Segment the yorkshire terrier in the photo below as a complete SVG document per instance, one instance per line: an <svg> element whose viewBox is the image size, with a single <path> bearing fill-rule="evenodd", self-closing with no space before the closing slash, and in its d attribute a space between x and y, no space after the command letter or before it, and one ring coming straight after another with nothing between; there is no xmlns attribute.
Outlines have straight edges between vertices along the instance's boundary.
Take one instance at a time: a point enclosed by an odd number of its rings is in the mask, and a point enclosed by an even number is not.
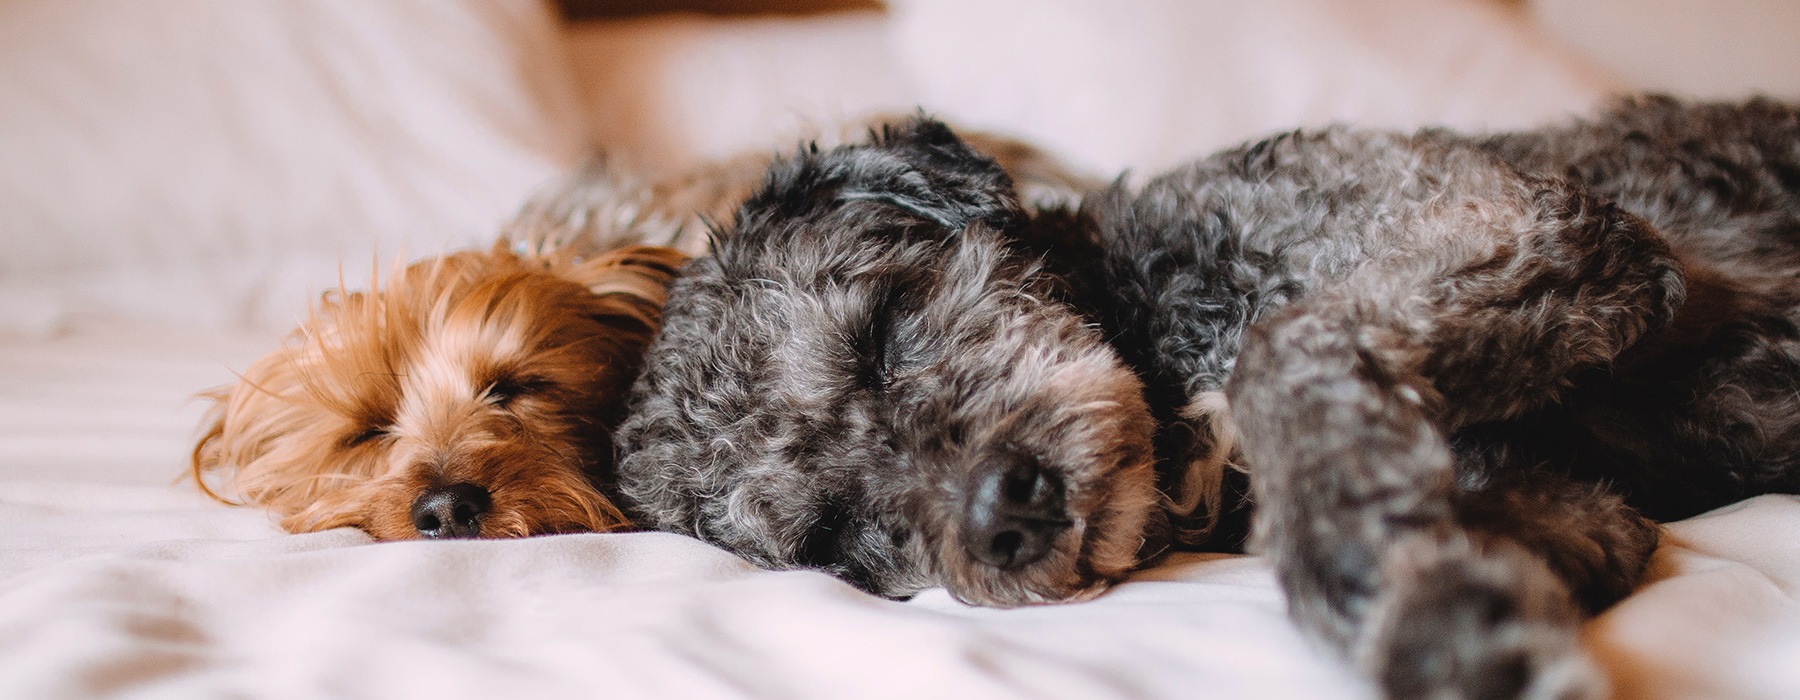
<svg viewBox="0 0 1800 700"><path fill-rule="evenodd" d="M255 363L235 383L203 394L214 402L192 454L191 475L205 493L224 502L260 505L274 512L290 533L356 526L378 539L508 537L617 529L628 521L603 493L611 469L612 431L622 417L622 402L657 326L667 284L704 237L695 235L707 196L728 196L749 186L718 183L740 171L724 170L663 185L630 181L601 164L589 168L560 190L528 206L494 246L416 261L367 291L328 291L283 346ZM206 480L209 475L226 476L237 499L227 499Z"/></svg>

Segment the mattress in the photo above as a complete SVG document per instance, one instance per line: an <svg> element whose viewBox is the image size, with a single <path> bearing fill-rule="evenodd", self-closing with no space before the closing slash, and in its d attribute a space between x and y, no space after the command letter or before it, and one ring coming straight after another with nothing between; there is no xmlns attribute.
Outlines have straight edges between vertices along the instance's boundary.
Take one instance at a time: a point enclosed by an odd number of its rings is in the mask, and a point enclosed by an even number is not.
<svg viewBox="0 0 1800 700"><path fill-rule="evenodd" d="M936 588L904 603L873 598L821 573L761 571L733 555L686 537L657 533L560 535L521 540L378 543L351 529L286 536L261 511L212 504L179 479L201 410L192 393L225 380L275 340L266 332L207 332L114 325L76 330L53 339L0 340L0 696L25 698L220 697L1105 698L1359 698L1368 693L1345 666L1303 639L1286 617L1267 562L1256 556L1182 555L1148 569L1092 602L1007 610L967 608ZM1651 584L1589 625L1585 642L1628 698L1800 697L1800 498L1769 495L1669 526Z"/></svg>

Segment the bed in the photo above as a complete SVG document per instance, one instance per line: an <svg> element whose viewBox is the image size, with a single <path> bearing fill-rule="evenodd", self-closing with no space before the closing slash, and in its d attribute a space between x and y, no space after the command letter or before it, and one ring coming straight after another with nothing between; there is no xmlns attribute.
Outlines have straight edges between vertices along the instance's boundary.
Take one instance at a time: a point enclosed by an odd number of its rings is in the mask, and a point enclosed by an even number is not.
<svg viewBox="0 0 1800 700"><path fill-rule="evenodd" d="M191 399L273 346L311 295L377 266L482 240L528 194L599 147L648 170L782 144L869 114L925 107L958 122L1027 137L1096 172L1145 172L1272 128L1345 119L1390 126L1518 127L1588 108L1611 92L1643 85L1574 52L1534 6L1473 0L1034 1L893 0L885 10L774 16L650 15L570 23L537 2L248 3L14 0L0 13L0 287L0 696L30 698L157 697L1360 698L1371 691L1288 623L1267 562L1255 556L1177 555L1089 603L1010 610L970 609L936 589L904 602L877 600L820 573L763 571L697 540L657 533L567 535L524 540L378 543L351 529L287 536L262 512L212 503L181 478L204 404ZM1668 526L1649 585L1587 626L1583 640L1623 698L1794 698L1800 686L1800 498L1768 495Z"/></svg>

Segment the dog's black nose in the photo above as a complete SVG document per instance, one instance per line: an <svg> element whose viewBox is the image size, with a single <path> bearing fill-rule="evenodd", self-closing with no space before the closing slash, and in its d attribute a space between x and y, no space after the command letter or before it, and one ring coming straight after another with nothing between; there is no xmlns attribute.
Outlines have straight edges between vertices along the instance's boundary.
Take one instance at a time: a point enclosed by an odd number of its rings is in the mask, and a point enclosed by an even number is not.
<svg viewBox="0 0 1800 700"><path fill-rule="evenodd" d="M480 519L491 506L490 494L484 487L470 483L457 483L427 490L416 499L411 508L411 519L420 536L427 538L470 538L480 536Z"/></svg>
<svg viewBox="0 0 1800 700"><path fill-rule="evenodd" d="M1036 463L1028 461L1010 461L977 476L969 499L963 533L963 545L975 560L1003 569L1021 567L1040 560L1052 549L1056 537L1072 525L1065 510L1063 485Z"/></svg>

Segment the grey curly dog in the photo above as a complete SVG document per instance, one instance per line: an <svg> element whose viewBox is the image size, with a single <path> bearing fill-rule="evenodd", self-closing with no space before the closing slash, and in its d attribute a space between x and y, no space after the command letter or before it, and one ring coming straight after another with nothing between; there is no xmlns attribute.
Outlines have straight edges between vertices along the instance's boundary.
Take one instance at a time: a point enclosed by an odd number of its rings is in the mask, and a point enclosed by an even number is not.
<svg viewBox="0 0 1800 700"><path fill-rule="evenodd" d="M705 538L771 568L816 568L889 598L940 585L967 603L1003 606L1082 599L1170 548L1249 548L1270 555L1299 626L1342 651L1390 697L1594 697L1606 689L1575 641L1578 622L1628 593L1644 574L1662 519L1679 518L1759 493L1800 490L1800 110L1773 101L1705 105L1638 97L1595 119L1529 132L1474 136L1435 130L1406 134L1338 128L1286 133L1214 155L1143 183L1095 191L1075 210L1021 205L1008 172L929 118L901 121L866 142L779 159L713 247L678 279L619 437L617 487L629 512L648 525Z"/></svg>

